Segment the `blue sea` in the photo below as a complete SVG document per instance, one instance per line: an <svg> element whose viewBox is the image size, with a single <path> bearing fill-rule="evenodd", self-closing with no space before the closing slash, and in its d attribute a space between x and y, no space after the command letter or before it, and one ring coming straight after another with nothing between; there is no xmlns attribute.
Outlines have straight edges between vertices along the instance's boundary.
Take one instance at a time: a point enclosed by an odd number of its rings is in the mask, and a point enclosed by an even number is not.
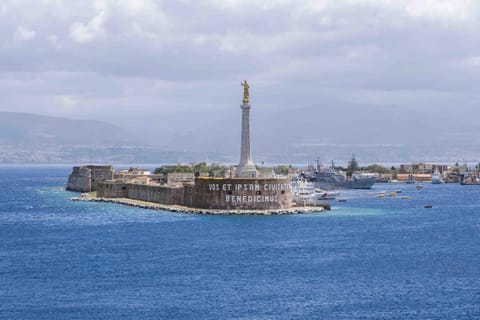
<svg viewBox="0 0 480 320"><path fill-rule="evenodd" d="M204 216L145 210L105 203L70 202L69 198L77 194L63 190L71 167L0 167L0 319L346 319L480 319L480 186L436 185L424 184L422 191L405 184L376 184L372 190L343 191L339 196L347 202L332 201L332 211L306 215L257 217L253 216ZM389 197L388 192L397 189L403 191L396 197ZM377 198L379 191L388 191L385 198ZM401 200L400 195L408 195L411 199Z"/></svg>

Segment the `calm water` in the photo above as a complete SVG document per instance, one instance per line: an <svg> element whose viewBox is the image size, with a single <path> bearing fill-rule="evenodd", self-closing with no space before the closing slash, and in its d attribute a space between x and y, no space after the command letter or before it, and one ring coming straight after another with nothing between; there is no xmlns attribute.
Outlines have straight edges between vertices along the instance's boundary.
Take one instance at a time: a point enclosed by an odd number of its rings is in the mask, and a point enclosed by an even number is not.
<svg viewBox="0 0 480 320"><path fill-rule="evenodd" d="M424 190L416 190L414 185L375 184L374 190L341 192L346 203L333 202L332 212L298 216L270 217L228 217L200 216L143 210L109 204L69 202L70 193L63 190L70 168L0 168L0 319L452 319L480 319L480 187L452 185L424 185ZM411 200L375 197L379 190L403 189L401 195L411 195ZM433 204L433 209L423 209L424 204Z"/></svg>

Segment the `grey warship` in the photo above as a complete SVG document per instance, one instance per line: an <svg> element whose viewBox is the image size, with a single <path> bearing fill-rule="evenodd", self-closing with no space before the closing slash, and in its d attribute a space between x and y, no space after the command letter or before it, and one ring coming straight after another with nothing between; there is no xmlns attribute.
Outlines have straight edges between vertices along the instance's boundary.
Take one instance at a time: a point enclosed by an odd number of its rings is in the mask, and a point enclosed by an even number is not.
<svg viewBox="0 0 480 320"><path fill-rule="evenodd" d="M315 187L325 190L336 189L370 189L375 184L376 180L376 174L368 173L353 173L351 177L347 177L346 173L342 171L335 170L333 165L329 168L322 168L317 161L317 167L315 171L307 174L305 176L306 179L315 183Z"/></svg>

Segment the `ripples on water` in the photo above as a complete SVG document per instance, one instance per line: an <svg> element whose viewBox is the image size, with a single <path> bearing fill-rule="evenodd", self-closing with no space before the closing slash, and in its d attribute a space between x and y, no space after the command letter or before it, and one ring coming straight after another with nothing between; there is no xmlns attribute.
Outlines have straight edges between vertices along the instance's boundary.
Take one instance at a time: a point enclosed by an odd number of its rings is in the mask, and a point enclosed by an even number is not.
<svg viewBox="0 0 480 320"><path fill-rule="evenodd" d="M332 202L333 211L308 215L273 217L225 217L189 215L139 209L110 204L73 202L67 200L74 194L63 190L70 168L0 168L1 200L0 217L0 319L349 319L479 319L480 308L480 187L452 185L425 185L422 191L411 185L379 184L369 191L342 191L339 197L347 199L346 203ZM388 197L388 191L403 189L395 198ZM387 191L386 198L376 198L379 191ZM403 195L410 195L410 200L399 199ZM424 204L431 204L433 209L425 209Z"/></svg>

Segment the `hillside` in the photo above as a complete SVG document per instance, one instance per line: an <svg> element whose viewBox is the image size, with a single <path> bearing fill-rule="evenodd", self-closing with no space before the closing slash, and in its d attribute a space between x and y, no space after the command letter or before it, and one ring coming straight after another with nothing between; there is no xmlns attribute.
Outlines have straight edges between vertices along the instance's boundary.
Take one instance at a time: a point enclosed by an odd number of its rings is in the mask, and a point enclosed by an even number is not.
<svg viewBox="0 0 480 320"><path fill-rule="evenodd" d="M78 120L22 113L0 112L0 163L88 163L92 162L113 163L134 161L141 162L146 159L155 160L146 156L155 155L129 132L122 128L106 122L85 120Z"/></svg>
<svg viewBox="0 0 480 320"><path fill-rule="evenodd" d="M132 138L130 134L121 128L106 122L85 120L74 120L62 118L23 113L5 112L0 112L0 143L4 145L11 145L34 146L42 145L46 146L53 145L57 146L64 145L119 145L133 143L135 139Z"/></svg>

